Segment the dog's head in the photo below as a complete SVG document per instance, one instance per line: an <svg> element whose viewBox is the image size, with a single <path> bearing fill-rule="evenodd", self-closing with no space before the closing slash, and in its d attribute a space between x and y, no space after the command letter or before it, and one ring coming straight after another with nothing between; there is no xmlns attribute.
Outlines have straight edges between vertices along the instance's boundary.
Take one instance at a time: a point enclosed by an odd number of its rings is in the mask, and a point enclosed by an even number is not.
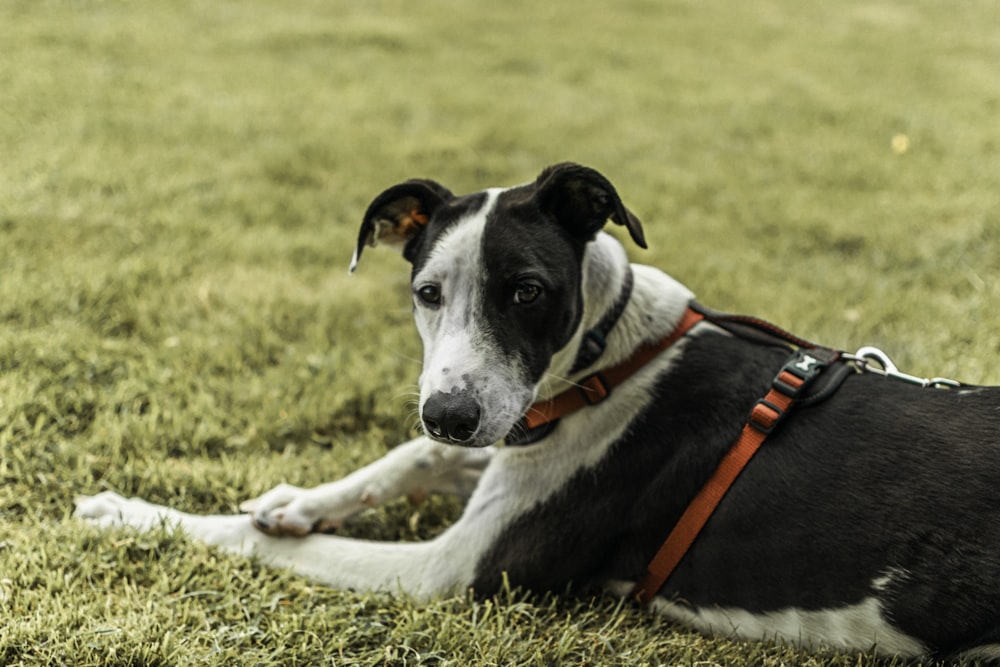
<svg viewBox="0 0 1000 667"><path fill-rule="evenodd" d="M423 369L420 380L420 414L425 431L435 439L475 447L493 444L507 435L533 402L539 384L556 353L567 345L580 323L583 307L581 280L584 251L609 219L626 227L634 241L645 248L641 224L622 203L612 184L595 170L565 162L545 169L533 183L508 189L495 189L458 197L433 180L415 179L393 186L378 195L366 211L351 266L353 272L364 248L380 243L398 248L412 265L411 282L416 323L424 345Z"/></svg>

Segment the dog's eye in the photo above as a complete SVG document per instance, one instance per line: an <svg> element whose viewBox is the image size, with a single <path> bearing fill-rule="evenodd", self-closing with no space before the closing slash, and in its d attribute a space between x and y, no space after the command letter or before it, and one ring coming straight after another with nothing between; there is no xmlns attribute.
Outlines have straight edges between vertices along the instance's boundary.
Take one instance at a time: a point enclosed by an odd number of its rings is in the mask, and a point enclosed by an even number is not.
<svg viewBox="0 0 1000 667"><path fill-rule="evenodd" d="M515 304L527 304L536 300L540 295L542 291L541 286L533 282L520 282L515 287L513 300Z"/></svg>
<svg viewBox="0 0 1000 667"><path fill-rule="evenodd" d="M441 301L441 291L440 286L433 284L426 284L416 290L416 294L418 298L423 304L431 306L439 305Z"/></svg>

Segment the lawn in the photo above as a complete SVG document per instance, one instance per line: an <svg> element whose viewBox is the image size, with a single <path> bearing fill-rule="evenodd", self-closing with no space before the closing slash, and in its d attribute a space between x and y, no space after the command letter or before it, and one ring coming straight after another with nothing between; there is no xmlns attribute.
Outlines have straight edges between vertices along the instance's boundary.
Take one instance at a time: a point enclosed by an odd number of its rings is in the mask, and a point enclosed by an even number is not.
<svg viewBox="0 0 1000 667"><path fill-rule="evenodd" d="M419 370L420 344L410 320L406 262L389 253L371 252L356 276L346 274L362 213L370 199L388 185L413 176L431 176L459 192L529 181L548 163L571 159L602 170L645 224L650 251L633 250L635 260L657 264L692 287L708 306L760 315L837 348L880 345L908 372L1000 384L1000 10L994 0L704 2L680 0L570 3L348 0L234 1L3 0L0 17L0 663L14 665L592 665L890 665L874 658L705 639L609 598L575 590L541 597L512 591L490 600L450 599L428 603L336 591L194 544L173 533L100 533L70 517L73 497L109 489L198 512L226 512L282 481L309 486L343 475L413 434L408 402ZM358 517L349 534L382 539L422 539L439 531L461 511L447 498L416 507L402 501Z"/></svg>

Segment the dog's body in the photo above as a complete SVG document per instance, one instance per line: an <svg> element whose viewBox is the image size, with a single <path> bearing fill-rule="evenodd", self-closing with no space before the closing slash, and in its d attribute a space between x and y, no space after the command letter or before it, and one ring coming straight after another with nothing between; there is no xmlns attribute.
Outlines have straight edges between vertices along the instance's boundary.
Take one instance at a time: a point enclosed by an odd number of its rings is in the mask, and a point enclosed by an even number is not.
<svg viewBox="0 0 1000 667"><path fill-rule="evenodd" d="M558 164L529 185L457 197L431 181L410 181L385 191L368 208L355 257L376 240L400 247L411 264L416 322L425 347L420 406L426 436L410 441L345 479L312 489L281 486L244 506L252 516L195 516L108 493L78 500L78 514L106 525L149 527L167 519L200 540L284 566L333 586L434 596L473 588L483 595L498 590L505 572L514 586L560 591L568 582L603 584L626 595L685 508L740 433L750 406L766 392L788 351L735 336L704 321L620 385L602 402L565 416L539 439L523 446L501 446L533 405L555 396L581 378L629 358L636 349L673 331L693 296L686 288L654 268L629 264L621 244L600 230L610 216L643 245L641 228L603 176L583 167ZM924 389L871 374L851 374L831 399L792 413L751 461L653 603L654 609L704 632L905 655L1000 654L1000 390L994 388ZM408 544L376 543L320 534L363 508L402 495L430 491L470 496L462 517L435 540ZM622 309L600 357L576 369L585 334L616 308ZM631 269L635 284L624 302L622 285Z"/></svg>

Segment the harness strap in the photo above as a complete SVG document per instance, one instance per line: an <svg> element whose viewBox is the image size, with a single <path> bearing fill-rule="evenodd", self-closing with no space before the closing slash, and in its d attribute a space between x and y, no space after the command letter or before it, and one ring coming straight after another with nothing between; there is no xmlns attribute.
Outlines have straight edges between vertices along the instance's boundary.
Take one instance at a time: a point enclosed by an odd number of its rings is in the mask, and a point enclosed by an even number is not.
<svg viewBox="0 0 1000 667"><path fill-rule="evenodd" d="M645 574L630 593L644 606L650 602L679 564L732 485L762 444L781 422L809 384L829 366L840 358L839 352L825 348L815 348L795 350L772 382L772 386L765 396L757 401L751 410L739 438L726 454L712 475L688 506L649 565Z"/></svg>

